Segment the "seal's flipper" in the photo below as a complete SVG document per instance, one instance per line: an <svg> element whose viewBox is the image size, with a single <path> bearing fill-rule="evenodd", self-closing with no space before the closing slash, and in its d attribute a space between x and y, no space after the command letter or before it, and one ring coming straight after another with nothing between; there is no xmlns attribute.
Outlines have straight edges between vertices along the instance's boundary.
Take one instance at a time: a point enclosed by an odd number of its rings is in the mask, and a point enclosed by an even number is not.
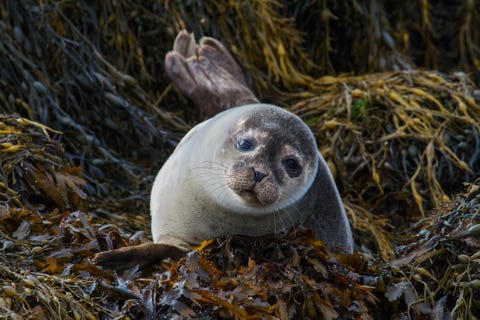
<svg viewBox="0 0 480 320"><path fill-rule="evenodd" d="M234 58L225 47L223 44L215 39L209 37L205 37L201 39L199 50L199 55L204 57L211 61L215 61L216 64L225 70L230 74L240 83L247 87L247 83L243 72L241 68Z"/></svg>
<svg viewBox="0 0 480 320"><path fill-rule="evenodd" d="M216 40L208 37L202 39L199 45L196 45L193 35L181 30L176 39L173 50L168 53L165 58L165 69L167 74L177 88L184 94L193 101L196 106L203 111L205 115L211 116L227 109L241 105L259 102L247 86L245 77L240 67L224 46Z"/></svg>
<svg viewBox="0 0 480 320"><path fill-rule="evenodd" d="M317 176L309 192L308 196L314 205L316 213L308 217L305 225L311 227L315 230L317 238L323 240L326 245L332 249L339 248L349 254L353 253L353 240L348 218L341 198L333 177L327 163L319 152Z"/></svg>
<svg viewBox="0 0 480 320"><path fill-rule="evenodd" d="M177 52L181 55L186 58L196 55L196 48L195 39L193 33L189 33L185 30L181 30L178 34L175 39L173 47L173 52Z"/></svg>
<svg viewBox="0 0 480 320"><path fill-rule="evenodd" d="M140 269L144 269L152 266L156 264L161 263L164 259L169 258L178 259L186 254L186 250L175 246L161 243L146 243L140 245L120 248L115 250L105 251L96 254L92 261L95 264L107 269L118 270L122 270L130 268L138 264Z"/></svg>

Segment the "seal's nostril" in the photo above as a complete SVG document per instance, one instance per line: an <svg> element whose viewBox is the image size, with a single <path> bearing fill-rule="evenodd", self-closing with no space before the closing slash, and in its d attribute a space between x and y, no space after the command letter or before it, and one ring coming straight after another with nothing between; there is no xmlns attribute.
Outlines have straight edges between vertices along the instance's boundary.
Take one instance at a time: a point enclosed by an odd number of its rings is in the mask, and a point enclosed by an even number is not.
<svg viewBox="0 0 480 320"><path fill-rule="evenodd" d="M254 179L256 183L260 182L263 178L267 176L268 175L261 172L255 171L254 169Z"/></svg>

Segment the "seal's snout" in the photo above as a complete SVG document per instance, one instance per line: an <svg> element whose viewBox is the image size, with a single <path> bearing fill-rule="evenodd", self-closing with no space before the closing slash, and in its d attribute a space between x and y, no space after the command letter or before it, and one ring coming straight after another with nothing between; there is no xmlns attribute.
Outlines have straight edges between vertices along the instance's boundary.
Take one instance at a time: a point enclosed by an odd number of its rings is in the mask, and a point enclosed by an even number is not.
<svg viewBox="0 0 480 320"><path fill-rule="evenodd" d="M268 175L262 172L257 171L254 169L253 168L254 174L254 181L257 183L261 182L262 179Z"/></svg>
<svg viewBox="0 0 480 320"><path fill-rule="evenodd" d="M279 198L279 191L275 184L267 178L269 174L257 170L253 167L246 168L242 168L232 171L228 182L228 186L246 202L250 205L258 207L272 204Z"/></svg>

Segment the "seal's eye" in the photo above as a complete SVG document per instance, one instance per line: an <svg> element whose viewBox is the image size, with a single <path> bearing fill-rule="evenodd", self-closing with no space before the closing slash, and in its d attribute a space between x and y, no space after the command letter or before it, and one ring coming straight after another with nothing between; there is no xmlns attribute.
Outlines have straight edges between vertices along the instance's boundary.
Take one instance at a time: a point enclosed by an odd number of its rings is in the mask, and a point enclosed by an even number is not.
<svg viewBox="0 0 480 320"><path fill-rule="evenodd" d="M248 139L242 139L244 138L237 140L236 144L236 148L240 151L244 152L253 150L255 147L254 143L252 140Z"/></svg>
<svg viewBox="0 0 480 320"><path fill-rule="evenodd" d="M292 157L287 157L282 160L282 164L289 175L291 177L295 177L299 176L302 170L302 168L300 164L296 158Z"/></svg>

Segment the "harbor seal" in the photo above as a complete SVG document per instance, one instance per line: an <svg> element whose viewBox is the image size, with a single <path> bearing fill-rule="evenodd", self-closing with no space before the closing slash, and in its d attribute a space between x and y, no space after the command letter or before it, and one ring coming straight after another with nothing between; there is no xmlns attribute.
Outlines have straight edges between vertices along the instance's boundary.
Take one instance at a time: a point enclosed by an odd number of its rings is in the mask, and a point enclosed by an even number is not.
<svg viewBox="0 0 480 320"><path fill-rule="evenodd" d="M184 137L156 176L151 193L151 225L154 244L134 249L123 248L118 250L103 252L96 256L94 262L101 265L115 268L115 260L125 267L127 258L138 264L144 257L151 261L150 253L155 252L157 258L162 260L162 251L169 251L163 255L172 255L172 247L186 252L204 240L236 234L258 236L286 231L297 224L303 224L315 231L316 237L332 248L337 247L348 253L353 252L353 241L349 223L333 178L325 161L318 151L315 139L310 129L299 117L290 112L276 106L258 103L236 107L222 112L196 126Z"/></svg>

